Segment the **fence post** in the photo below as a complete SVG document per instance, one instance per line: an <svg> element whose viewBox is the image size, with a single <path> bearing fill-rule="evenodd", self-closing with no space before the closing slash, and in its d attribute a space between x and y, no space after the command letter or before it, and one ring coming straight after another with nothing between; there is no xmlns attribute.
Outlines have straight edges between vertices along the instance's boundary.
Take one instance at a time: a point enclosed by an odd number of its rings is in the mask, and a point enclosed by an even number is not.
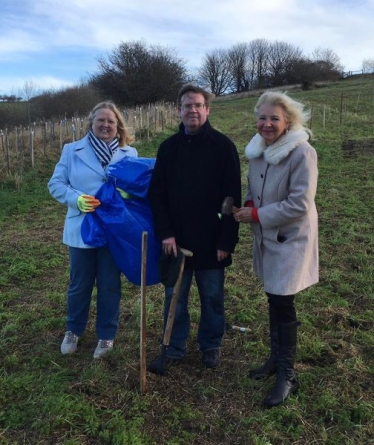
<svg viewBox="0 0 374 445"><path fill-rule="evenodd" d="M46 150L46 125L47 125L45 121L43 121L42 124L42 131L43 147L43 151L45 154Z"/></svg>
<svg viewBox="0 0 374 445"><path fill-rule="evenodd" d="M54 121L52 120L50 121L50 125L49 142L49 147L51 148L53 144L54 136ZM44 155L46 155L46 152L44 152Z"/></svg>
<svg viewBox="0 0 374 445"><path fill-rule="evenodd" d="M309 126L310 130L312 130L313 118L313 112L314 112L313 108L311 108L311 112Z"/></svg>
<svg viewBox="0 0 374 445"><path fill-rule="evenodd" d="M22 177L24 169L24 160L22 142L22 127L21 125L20 130L16 127L16 144L18 155L19 160L20 164L19 171L20 176Z"/></svg>
<svg viewBox="0 0 374 445"><path fill-rule="evenodd" d="M170 126L172 129L173 125L173 117L172 110L172 106L170 103L169 107L170 119Z"/></svg>
<svg viewBox="0 0 374 445"><path fill-rule="evenodd" d="M341 96L340 111L340 124L342 123L342 119L343 107L343 98L344 96L342 92Z"/></svg>
<svg viewBox="0 0 374 445"><path fill-rule="evenodd" d="M60 150L62 147L62 122L60 119L59 128L59 132L60 146Z"/></svg>
<svg viewBox="0 0 374 445"><path fill-rule="evenodd" d="M76 140L76 130L74 122L72 125L72 134L73 142L77 141Z"/></svg>
<svg viewBox="0 0 374 445"><path fill-rule="evenodd" d="M9 145L8 131L9 130L5 129L5 145L6 157L7 169L9 175L11 172L10 162Z"/></svg>
<svg viewBox="0 0 374 445"><path fill-rule="evenodd" d="M30 151L31 163L32 169L34 166L34 131L31 127L30 130Z"/></svg>
<svg viewBox="0 0 374 445"><path fill-rule="evenodd" d="M4 134L2 130L0 130L0 135L2 143L2 150L5 156L5 151L4 138Z"/></svg>

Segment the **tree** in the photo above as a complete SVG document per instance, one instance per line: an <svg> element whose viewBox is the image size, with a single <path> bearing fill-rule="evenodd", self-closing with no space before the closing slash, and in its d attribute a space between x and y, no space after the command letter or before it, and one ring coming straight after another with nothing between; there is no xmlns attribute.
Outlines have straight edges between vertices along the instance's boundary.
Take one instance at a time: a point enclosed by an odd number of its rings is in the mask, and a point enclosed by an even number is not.
<svg viewBox="0 0 374 445"><path fill-rule="evenodd" d="M340 63L339 57L330 49L316 48L310 57L300 57L291 62L287 71L287 83L301 83L303 89L309 89L313 82L322 81L335 81L342 77L343 73L343 67Z"/></svg>
<svg viewBox="0 0 374 445"><path fill-rule="evenodd" d="M336 53L332 49L318 47L313 51L311 55L311 59L316 65L320 64L321 67L320 72L322 74L328 75L328 72L332 73L339 76L343 74L344 68L340 61L340 59Z"/></svg>
<svg viewBox="0 0 374 445"><path fill-rule="evenodd" d="M199 76L202 82L209 84L212 93L218 96L225 94L229 88L231 83L231 67L230 58L227 50L217 49L205 55L202 66L199 70Z"/></svg>
<svg viewBox="0 0 374 445"><path fill-rule="evenodd" d="M35 119L52 119L50 118L60 119L66 116L68 117L88 115L89 111L102 99L96 92L91 85L82 82L80 85L72 87L64 88L60 90L52 90L46 91L30 100L33 106L33 114Z"/></svg>
<svg viewBox="0 0 374 445"><path fill-rule="evenodd" d="M35 96L36 96L38 88L35 83L31 80L32 81L26 81L21 91L21 95L23 92L23 98L24 96L26 103L27 101L27 109L28 123L32 122L31 121L31 106L30 99Z"/></svg>
<svg viewBox="0 0 374 445"><path fill-rule="evenodd" d="M248 44L244 43L240 43L231 47L228 51L228 56L230 60L231 88L235 92L248 91L250 86L248 76Z"/></svg>
<svg viewBox="0 0 374 445"><path fill-rule="evenodd" d="M288 83L287 74L292 69L296 62L302 59L302 52L299 48L285 42L279 41L275 41L269 45L268 60L268 75L270 86L280 86Z"/></svg>
<svg viewBox="0 0 374 445"><path fill-rule="evenodd" d="M248 73L250 84L250 89L261 88L267 86L268 67L268 58L270 42L265 39L257 39L250 42L248 46L248 59L249 63L248 68Z"/></svg>
<svg viewBox="0 0 374 445"><path fill-rule="evenodd" d="M362 63L362 67L363 73L374 73L374 58L370 59L364 59Z"/></svg>
<svg viewBox="0 0 374 445"><path fill-rule="evenodd" d="M185 81L186 75L185 62L178 58L172 49L162 47L158 45L150 46L138 41L139 42L123 42L109 54L108 59L99 59L99 73L92 76L90 83L101 95L109 98L119 104L130 106L152 103L159 101L175 101L179 89Z"/></svg>

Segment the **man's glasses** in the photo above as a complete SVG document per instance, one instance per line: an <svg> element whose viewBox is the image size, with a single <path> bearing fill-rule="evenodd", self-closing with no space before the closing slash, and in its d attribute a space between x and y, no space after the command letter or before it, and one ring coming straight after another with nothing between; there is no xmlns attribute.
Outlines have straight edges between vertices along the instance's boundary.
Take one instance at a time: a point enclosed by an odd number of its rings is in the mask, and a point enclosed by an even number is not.
<svg viewBox="0 0 374 445"><path fill-rule="evenodd" d="M205 107L205 103L195 103L193 104L186 104L181 106L181 109L184 111L190 111L194 108L198 111L202 110Z"/></svg>

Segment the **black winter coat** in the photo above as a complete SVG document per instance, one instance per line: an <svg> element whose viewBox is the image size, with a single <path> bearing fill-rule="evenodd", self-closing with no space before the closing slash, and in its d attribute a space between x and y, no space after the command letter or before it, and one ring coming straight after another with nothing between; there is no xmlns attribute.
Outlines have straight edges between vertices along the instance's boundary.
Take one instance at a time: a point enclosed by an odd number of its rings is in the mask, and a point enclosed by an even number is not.
<svg viewBox="0 0 374 445"><path fill-rule="evenodd" d="M154 218L156 235L162 240L174 236L179 247L193 251L193 257L186 259L186 268L203 269L213 269L229 266L232 261L231 255L221 262L217 262L217 249L233 253L238 240L238 225L232 216L219 217L224 198L230 196L234 198L234 205L240 207L241 203L241 178L240 163L236 147L230 139L211 127L208 120L197 135L185 135L184 124L180 123L179 132L164 141L159 148L149 190L149 194Z"/></svg>

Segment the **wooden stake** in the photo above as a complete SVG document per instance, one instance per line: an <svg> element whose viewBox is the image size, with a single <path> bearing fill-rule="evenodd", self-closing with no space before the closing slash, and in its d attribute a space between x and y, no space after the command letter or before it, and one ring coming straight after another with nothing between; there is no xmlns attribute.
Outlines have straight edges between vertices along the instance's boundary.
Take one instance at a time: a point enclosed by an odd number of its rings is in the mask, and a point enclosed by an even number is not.
<svg viewBox="0 0 374 445"><path fill-rule="evenodd" d="M146 281L147 259L147 254L148 232L144 231L142 234L142 254L141 277L141 305L140 324L141 328L140 335L140 389L142 394L145 394L147 390L146 377L146 330L147 326L146 319Z"/></svg>

